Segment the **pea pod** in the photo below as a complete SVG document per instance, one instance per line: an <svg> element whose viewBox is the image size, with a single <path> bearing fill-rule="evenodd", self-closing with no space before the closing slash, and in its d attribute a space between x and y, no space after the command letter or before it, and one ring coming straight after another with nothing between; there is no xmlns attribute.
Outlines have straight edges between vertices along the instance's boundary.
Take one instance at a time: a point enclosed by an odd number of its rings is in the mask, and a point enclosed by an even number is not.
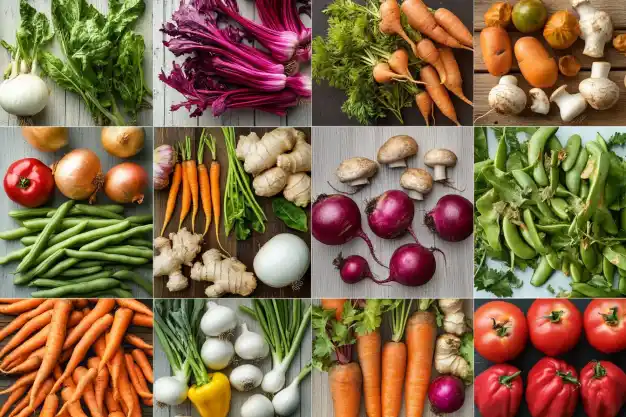
<svg viewBox="0 0 626 417"><path fill-rule="evenodd" d="M599 206L596 210L594 217L594 225L600 225L608 234L615 235L619 233L619 229L618 226L610 212L603 206Z"/></svg>
<svg viewBox="0 0 626 417"><path fill-rule="evenodd" d="M595 298L616 298L621 296L620 292L616 290L608 289L597 288L585 283L572 283L572 289L582 294L586 297Z"/></svg>
<svg viewBox="0 0 626 417"><path fill-rule="evenodd" d="M570 224L548 224L550 225L535 224L536 228L541 231L545 232L549 234L561 234L567 232L570 226Z"/></svg>
<svg viewBox="0 0 626 417"><path fill-rule="evenodd" d="M580 135L572 135L568 140L565 147L565 157L562 162L561 167L566 172L570 171L574 166L576 162L579 153L581 149L582 139Z"/></svg>
<svg viewBox="0 0 626 417"><path fill-rule="evenodd" d="M67 256L71 258L82 259L101 260L114 262L122 264L141 265L149 262L149 260L144 258L127 256L123 255L107 254L102 252L86 251L81 251L66 249Z"/></svg>
<svg viewBox="0 0 626 417"><path fill-rule="evenodd" d="M561 270L565 276L569 277L571 273L570 269L571 267L570 262L567 258L563 258L562 261L561 266Z"/></svg>
<svg viewBox="0 0 626 417"><path fill-rule="evenodd" d="M587 163L588 158L588 154L586 149L582 149L578 154L576 162L571 170L566 173L565 180L565 184L568 190L573 194L578 195L580 190L581 174Z"/></svg>
<svg viewBox="0 0 626 417"><path fill-rule="evenodd" d="M519 233L517 226L511 222L512 221L506 216L503 221L503 232L505 241L514 255L522 259L533 259L536 255L536 251L530 246L525 243Z"/></svg>
<svg viewBox="0 0 626 417"><path fill-rule="evenodd" d="M559 162L557 152L553 150L552 152L551 150L550 169L549 184L552 195L555 194L559 184L559 177L560 173L558 163Z"/></svg>
<svg viewBox="0 0 626 417"><path fill-rule="evenodd" d="M147 225L137 226L123 232L107 235L84 245L78 250L83 251L93 251L101 249L108 246L114 245L132 237L146 233L152 233L153 229L152 223Z"/></svg>
<svg viewBox="0 0 626 417"><path fill-rule="evenodd" d="M602 259L602 266L603 274L607 281L612 283L614 279L616 269L617 269L615 265L610 262L607 258L603 256Z"/></svg>
<svg viewBox="0 0 626 417"><path fill-rule="evenodd" d="M581 240L579 245L581 258L583 264L588 270L593 271L597 264L598 260L595 251L587 238Z"/></svg>
<svg viewBox="0 0 626 417"><path fill-rule="evenodd" d="M119 286L121 284L117 280L110 278L102 278L86 283L73 284L55 288L33 292L31 296L35 298L59 298L71 296L86 295L95 292L105 291Z"/></svg>
<svg viewBox="0 0 626 417"><path fill-rule="evenodd" d="M543 165L543 153L547 141L558 129L558 127L541 127L533 134L529 141L528 150L528 162L530 166L533 166L533 177L537 184L543 187L548 185L549 181Z"/></svg>
<svg viewBox="0 0 626 417"><path fill-rule="evenodd" d="M557 137L553 135L549 139L547 143L547 146L550 151L555 151L560 152L563 148L563 147L560 141Z"/></svg>
<svg viewBox="0 0 626 417"><path fill-rule="evenodd" d="M604 152L608 152L608 149L606 141L603 136L599 133L596 134L595 143L597 143Z"/></svg>
<svg viewBox="0 0 626 417"><path fill-rule="evenodd" d="M606 246L603 251L603 255L609 262L617 267L622 270L626 270L626 250L622 245L611 246Z"/></svg>
<svg viewBox="0 0 626 417"><path fill-rule="evenodd" d="M533 242L532 247L539 253L544 255L548 253L548 249L544 246L539 236L530 210L526 209L523 213L523 218L525 227L528 231L531 242Z"/></svg>
<svg viewBox="0 0 626 417"><path fill-rule="evenodd" d="M573 281L577 283L582 282L584 281L583 276L583 270L582 266L579 262L575 261L571 261L570 264L570 270L571 276Z"/></svg>
<svg viewBox="0 0 626 417"><path fill-rule="evenodd" d="M580 187L580 198L584 200L588 197L590 188L589 183L587 180L581 180Z"/></svg>
<svg viewBox="0 0 626 417"><path fill-rule="evenodd" d="M552 274L554 270L550 265L548 261L546 256L542 256L538 265L534 272L530 281L532 285L537 287L545 284Z"/></svg>
<svg viewBox="0 0 626 417"><path fill-rule="evenodd" d="M570 217L569 213L570 211L570 207L567 202L563 198L555 197L550 200L550 205L553 212L562 220L569 221Z"/></svg>
<svg viewBox="0 0 626 417"><path fill-rule="evenodd" d="M618 288L622 295L626 295L626 277L622 276L619 280Z"/></svg>
<svg viewBox="0 0 626 417"><path fill-rule="evenodd" d="M525 190L529 190L531 194L531 198L543 215L550 219L556 220L555 216L546 202L541 199L538 189L537 185L530 176L523 170L513 170L511 174L517 183Z"/></svg>
<svg viewBox="0 0 626 417"><path fill-rule="evenodd" d="M594 175L591 179L591 184L588 196L584 207L577 217L577 224L578 228L583 229L586 224L591 218L595 212L596 209L601 200L609 170L609 160L608 153L602 153L598 159L598 166Z"/></svg>
<svg viewBox="0 0 626 417"><path fill-rule="evenodd" d="M506 171L507 149L507 145L505 139L505 135L502 135L498 143L498 145L494 159L494 166L501 171Z"/></svg>
<svg viewBox="0 0 626 417"><path fill-rule="evenodd" d="M620 212L620 227L622 231L626 231L626 208L623 208Z"/></svg>
<svg viewBox="0 0 626 417"><path fill-rule="evenodd" d="M545 256L548 263L552 269L557 270L558 270L562 268L562 262L563 262L560 256L556 252L552 251Z"/></svg>

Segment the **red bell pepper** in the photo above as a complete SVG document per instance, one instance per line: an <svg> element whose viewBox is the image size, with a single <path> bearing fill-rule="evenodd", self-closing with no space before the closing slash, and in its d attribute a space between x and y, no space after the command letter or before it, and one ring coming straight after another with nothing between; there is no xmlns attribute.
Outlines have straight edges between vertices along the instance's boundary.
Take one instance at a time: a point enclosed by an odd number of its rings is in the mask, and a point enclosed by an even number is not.
<svg viewBox="0 0 626 417"><path fill-rule="evenodd" d="M591 361L582 369L580 377L581 381L581 392L584 409L588 417L616 417L619 411L626 401L626 373L613 363L606 361Z"/></svg>
<svg viewBox="0 0 626 417"><path fill-rule="evenodd" d="M474 401L482 417L513 417L517 414L523 395L523 382L520 375L521 371L512 365L504 364L499 364L490 367L475 379L475 390Z"/></svg>
<svg viewBox="0 0 626 417"><path fill-rule="evenodd" d="M47 202L53 195L55 184L51 169L38 159L32 158L24 158L16 161L10 165L4 179L4 188L7 195L10 199L19 204L30 208L40 206Z"/></svg>
<svg viewBox="0 0 626 417"><path fill-rule="evenodd" d="M526 391L526 399L530 412L533 417L570 417L574 414L578 400L578 391L580 387L580 383L575 368L563 361L548 357L544 357L531 369L528 375L528 383Z"/></svg>

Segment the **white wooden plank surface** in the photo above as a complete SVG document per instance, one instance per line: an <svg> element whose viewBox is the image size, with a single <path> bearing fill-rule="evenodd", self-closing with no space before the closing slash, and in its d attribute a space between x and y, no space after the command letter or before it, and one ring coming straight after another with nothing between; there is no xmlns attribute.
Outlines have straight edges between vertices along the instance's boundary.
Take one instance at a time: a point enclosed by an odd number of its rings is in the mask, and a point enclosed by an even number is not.
<svg viewBox="0 0 626 417"><path fill-rule="evenodd" d="M333 417L334 413L328 378L328 373L314 369L313 374L313 406L316 411L316 415L323 417ZM461 409L451 414L445 414L449 417L472 417L474 414L473 406L474 390L474 386L472 385L465 389L465 400ZM384 317L381 327L382 344L391 340L392 331L389 323L389 317ZM466 299L464 302L464 311L467 317L473 317L473 299ZM427 399L423 417L435 417L438 415L430 409L430 405ZM363 400L362 398L359 417L367 417ZM399 417L405 417L404 401L407 393L403 391L402 404L402 409ZM431 380L435 378L438 374L435 370L433 365ZM356 347L353 351L353 356L356 361ZM414 302L412 307L415 311L417 302ZM313 300L313 304L318 304L318 300Z"/></svg>
<svg viewBox="0 0 626 417"><path fill-rule="evenodd" d="M93 121L81 98L59 87L51 80L44 79L50 90L50 101L44 110L33 118L35 125L74 126L94 126ZM151 72L153 67L151 51L153 47L152 38L152 16L153 0L145 0L146 10L133 30L143 35L145 44L144 65L144 73L148 88L152 90L152 81ZM15 44L15 33L20 21L19 12L19 0L1 0L1 11L0 38L11 44ZM44 13L50 18L51 0L30 0L29 3L39 11ZM14 126L18 124L16 117L10 115L0 108L0 126ZM152 110L146 109L139 114L138 125L143 126L152 126ZM11 58L4 48L0 48L0 67L2 71L11 63ZM108 9L108 0L88 0L89 4L93 4L104 14ZM55 38L50 45L50 51L60 58L65 59Z"/></svg>
<svg viewBox="0 0 626 417"><path fill-rule="evenodd" d="M309 327L304 337L298 353L294 359L287 374L287 381L292 381L306 364L310 362L312 342L311 335L311 328ZM154 407L154 417L168 417L183 416L200 417L189 400L176 407ZM257 322L239 310L238 306L243 304L251 307L251 301L236 299L221 299L217 301L220 305L228 306L236 311L240 324L245 322L250 330L263 334ZM299 410L294 413L292 417L312 417L311 408L311 376L307 376L300 384L300 393L301 401ZM155 337L154 366L155 379L171 375L171 370L158 338ZM240 417L240 408L250 395L259 393L264 394L260 387L252 391L243 393L232 388L232 396L229 417ZM271 370L271 358L268 357L256 365L265 373ZM303 303L306 308L311 302L306 299ZM229 375L231 368L221 371ZM241 333L238 327L235 338ZM327 417L316 412L315 416Z"/></svg>
<svg viewBox="0 0 626 417"><path fill-rule="evenodd" d="M423 224L424 213L433 208L441 196L458 193L473 202L473 128L440 127L435 129L423 127L394 127L384 128L360 127L348 128L322 127L313 129L313 199L322 194L334 193L327 180L340 190L350 190L335 178L336 167L346 158L361 156L375 160L378 148L391 136L405 133L415 138L419 146L418 155L407 162L409 167L430 169L424 166L423 157L428 150L437 147L450 149L458 156L457 167L448 170L449 177L461 192L436 184L423 202L416 202L413 226L420 243L427 247L437 247L445 253L447 262L436 252L437 268L435 275L427 284L420 287L407 287L394 283L378 285L369 280L350 285L342 282L332 262L340 251L346 256L356 254L363 256L367 259L372 270L379 278L386 278L389 272L373 261L362 239L355 239L341 246L326 246L312 238L312 297L382 298L393 297L471 297L473 284L472 271L473 246L471 236L462 242L446 242L432 234ZM380 168L370 184L352 197L363 210L367 201L391 189L401 189L399 182L403 169ZM378 257L387 264L395 248L413 241L408 235L394 240L385 240L377 237L368 229L366 217L362 216L363 229L372 241Z"/></svg>
<svg viewBox="0 0 626 417"><path fill-rule="evenodd" d="M153 26L154 44L154 69L153 74L154 96L154 126L261 126L310 126L312 118L311 113L312 108L311 101L304 101L298 106L290 110L285 118L268 113L244 109L229 111L217 118L212 115L209 108L200 118L190 118L189 113L184 108L172 113L170 109L171 105L185 100L180 93L161 82L158 77L162 70L167 74L171 71L173 60L181 64L187 56L176 57L161 43L167 37L159 30L164 22L171 20L172 13L178 8L180 0L154 0L154 22ZM238 0L239 9L242 16L259 22L253 0ZM310 76L311 72L310 63L301 65L301 72ZM310 27L312 21L305 15L302 21Z"/></svg>
<svg viewBox="0 0 626 417"><path fill-rule="evenodd" d="M149 176L149 184L152 184L152 170L153 128L144 128L146 141L142 151L132 158L124 160L110 155L101 147L100 128L70 128L68 146L54 153L46 153L35 150L23 138L20 128L16 127L0 128L0 173L4 176L9 165L20 158L34 157L49 165L57 161L71 149L88 148L95 152L100 159L104 173L115 165L128 160L136 162L144 168ZM6 265L0 265L0 292L6 298L26 298L33 291L33 287L18 287L13 284L13 274L16 264L11 263ZM0 230L10 230L21 226L6 214L10 210L23 208L7 198L5 192L0 190ZM128 216L139 214L151 214L153 203L153 191L150 185L145 192L144 202L140 205L128 205L123 215ZM23 247L19 240L13 241L0 240L0 257ZM46 206L57 207L67 199L56 189L54 197ZM148 266L135 270L152 282L152 267ZM137 298L152 298L144 291L133 284L133 295ZM100 204L108 204L112 203L104 193L100 192L96 201Z"/></svg>

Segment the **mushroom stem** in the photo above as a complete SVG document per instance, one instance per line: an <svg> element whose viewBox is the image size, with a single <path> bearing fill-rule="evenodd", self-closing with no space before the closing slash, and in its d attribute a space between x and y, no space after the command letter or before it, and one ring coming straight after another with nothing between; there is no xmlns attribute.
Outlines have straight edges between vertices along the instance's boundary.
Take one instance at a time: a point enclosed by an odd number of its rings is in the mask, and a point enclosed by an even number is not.
<svg viewBox="0 0 626 417"><path fill-rule="evenodd" d="M417 191L413 190L409 190L408 193L409 197L412 199L420 201L424 200L424 198L423 194Z"/></svg>
<svg viewBox="0 0 626 417"><path fill-rule="evenodd" d="M350 182L349 185L354 186L358 186L362 185L369 184L369 180L366 178L360 178Z"/></svg>
<svg viewBox="0 0 626 417"><path fill-rule="evenodd" d="M437 181L445 181L447 178L446 171L446 167L443 165L435 165L434 168L434 180Z"/></svg>
<svg viewBox="0 0 626 417"><path fill-rule="evenodd" d="M389 166L391 168L402 168L407 167L406 161L403 159L390 163Z"/></svg>

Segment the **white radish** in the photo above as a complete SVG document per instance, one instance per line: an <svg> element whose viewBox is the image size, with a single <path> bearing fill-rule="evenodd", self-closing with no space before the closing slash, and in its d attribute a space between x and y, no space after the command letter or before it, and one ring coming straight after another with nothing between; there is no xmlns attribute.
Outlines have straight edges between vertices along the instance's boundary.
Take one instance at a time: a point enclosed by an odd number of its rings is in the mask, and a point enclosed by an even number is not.
<svg viewBox="0 0 626 417"><path fill-rule="evenodd" d="M249 391L257 387L261 384L263 377L262 371L256 366L248 364L244 364L232 370L229 378L231 386L241 392Z"/></svg>
<svg viewBox="0 0 626 417"><path fill-rule="evenodd" d="M21 61L20 69L18 69L19 54L12 63L12 71L8 78L0 84L0 106L7 112L13 115L21 117L28 117L36 115L46 107L49 95L49 90L45 83L37 74L37 66L35 60L29 73L25 61Z"/></svg>
<svg viewBox="0 0 626 417"><path fill-rule="evenodd" d="M234 355L234 347L230 341L218 338L207 338L202 347L200 352L203 363L210 369L215 370L221 370L227 367L230 363Z"/></svg>
<svg viewBox="0 0 626 417"><path fill-rule="evenodd" d="M276 394L272 401L273 406L276 414L280 416L289 416L295 412L298 408L300 403L300 398L299 383L311 372L311 366L310 364L303 368L298 376L294 379L290 385Z"/></svg>
<svg viewBox="0 0 626 417"><path fill-rule="evenodd" d="M230 333L237 326L237 318L235 312L231 309L227 307L219 305L213 301L209 301L207 304L207 310L204 314L201 320L200 327L203 333L208 336L215 337Z"/></svg>
<svg viewBox="0 0 626 417"><path fill-rule="evenodd" d="M248 330L246 323L243 323L241 327L242 331L241 335L236 339L235 346L235 353L241 358L245 360L256 360L264 358L269 354L269 346L263 337L259 334Z"/></svg>
<svg viewBox="0 0 626 417"><path fill-rule="evenodd" d="M162 403L171 406L178 405L184 402L187 397L188 387L186 378L183 376L178 376L169 376L158 378L153 385L153 392L154 398L158 403Z"/></svg>
<svg viewBox="0 0 626 417"><path fill-rule="evenodd" d="M255 394L250 397L246 401L242 406L240 412L240 417L274 417L274 408L271 401L268 398L261 394Z"/></svg>

